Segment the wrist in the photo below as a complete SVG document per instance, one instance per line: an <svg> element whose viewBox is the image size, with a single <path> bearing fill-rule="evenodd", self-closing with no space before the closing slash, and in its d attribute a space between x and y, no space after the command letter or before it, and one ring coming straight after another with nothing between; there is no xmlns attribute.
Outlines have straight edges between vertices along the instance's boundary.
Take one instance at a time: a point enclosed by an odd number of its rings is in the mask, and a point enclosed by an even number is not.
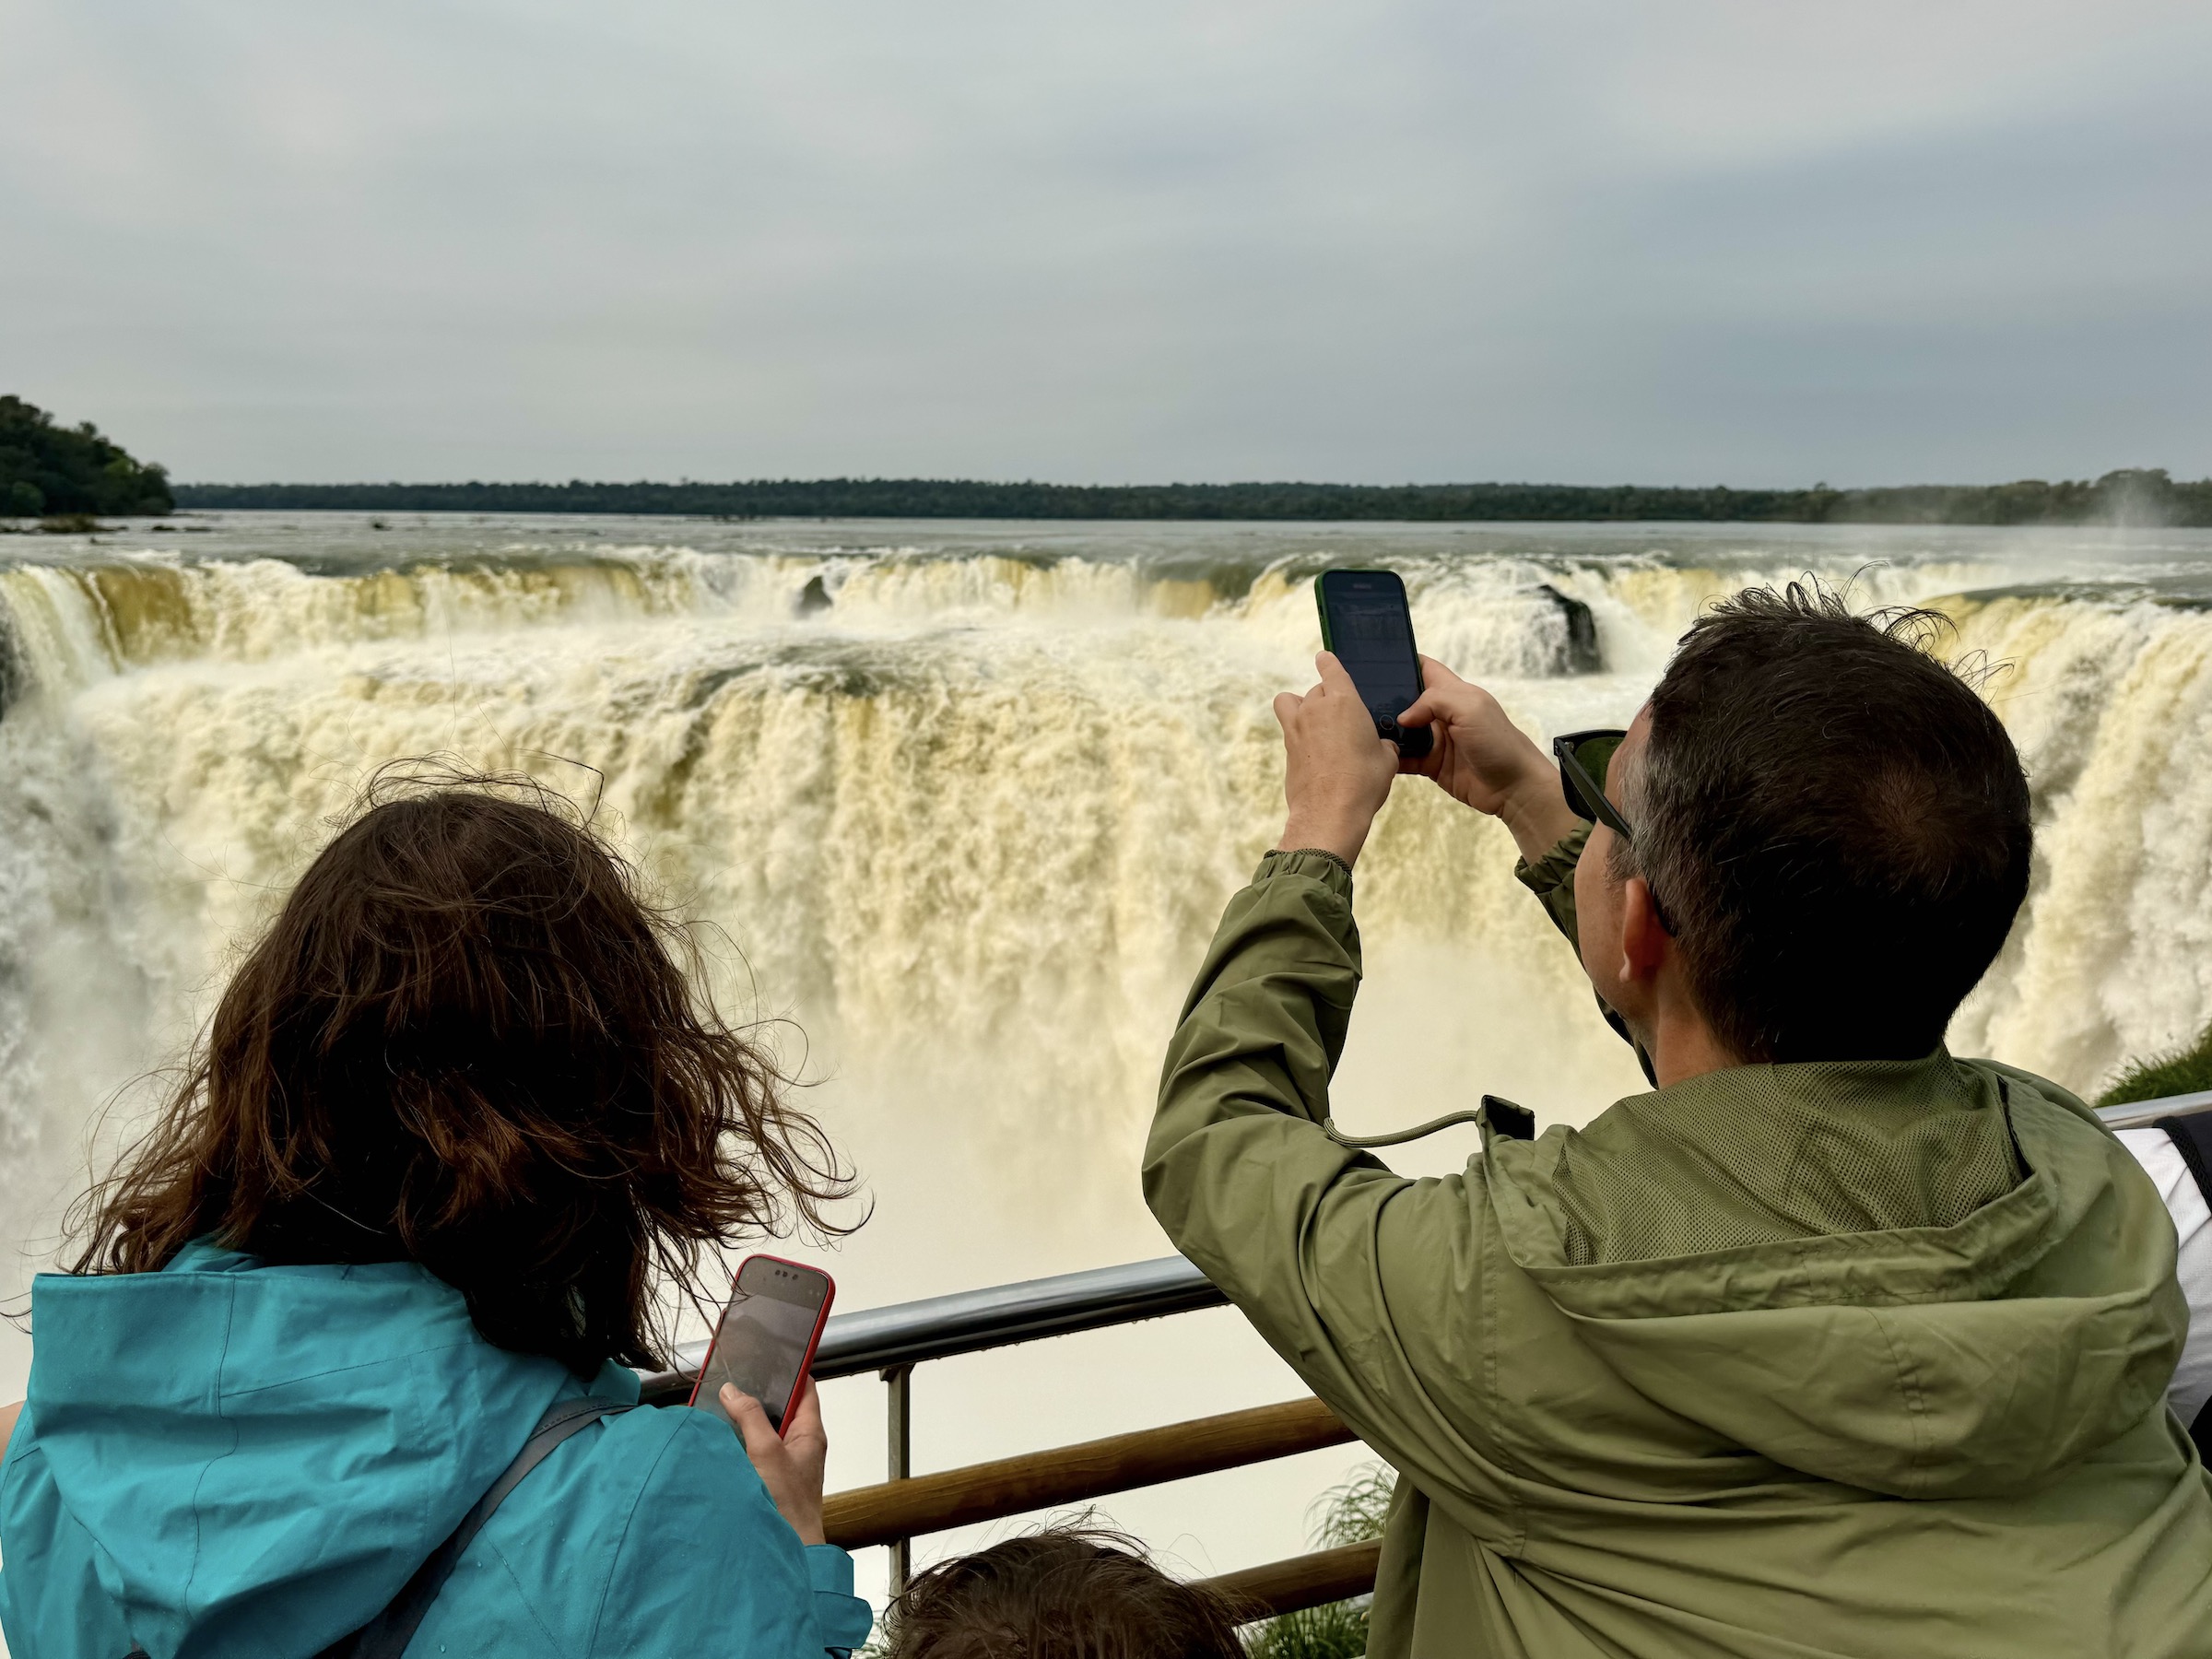
<svg viewBox="0 0 2212 1659"><path fill-rule="evenodd" d="M1372 821L1349 815L1291 815L1275 850L1284 852L1312 849L1329 853L1341 859L1348 867L1355 865Z"/></svg>
<svg viewBox="0 0 2212 1659"><path fill-rule="evenodd" d="M1581 822L1568 807L1555 770L1536 760L1501 796L1498 816L1511 832L1520 849L1532 859L1542 854L1579 826Z"/></svg>

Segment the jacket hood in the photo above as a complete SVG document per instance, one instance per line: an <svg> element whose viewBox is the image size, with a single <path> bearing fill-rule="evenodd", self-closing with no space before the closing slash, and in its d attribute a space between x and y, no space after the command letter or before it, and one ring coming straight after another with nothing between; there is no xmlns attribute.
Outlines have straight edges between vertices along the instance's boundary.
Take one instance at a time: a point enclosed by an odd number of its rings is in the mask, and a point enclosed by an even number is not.
<svg viewBox="0 0 2212 1659"><path fill-rule="evenodd" d="M1842 1112L1869 1090L1939 1112L1983 1113L1978 1127L2006 1127L2023 1176L1948 1225L1872 1226L1635 1260L1586 1261L1560 1189L1560 1167L1577 1131L1552 1129L1537 1143L1491 1142L1483 1162L1508 1253L1623 1379L1661 1406L1790 1468L1897 1498L2004 1495L2041 1487L2159 1409L2187 1329L2186 1307L2174 1280L2174 1234L2158 1194L2130 1156L2074 1098L2039 1079L1984 1063L1959 1063L1940 1053L1924 1063L1768 1067L1761 1086ZM1833 1175L1833 1154L1808 1141L1789 1159L1748 1159L1734 1135L1692 1136L1701 1179L1739 1187L1746 1214L1787 1210L1776 1189ZM1699 1111L1696 1081L1619 1104L1583 1133L1607 1154L1583 1165L1632 1171L1641 1152L1681 1158L1667 1125ZM1939 1189L1945 1148L1965 1141L1928 1133L1916 1124L1890 1185L1908 1192ZM1626 1177L1612 1199L1624 1210L1635 1185Z"/></svg>
<svg viewBox="0 0 2212 1659"><path fill-rule="evenodd" d="M100 1591L120 1606L137 1640L154 1654L314 1653L378 1613L509 1464L547 1406L578 1383L557 1360L495 1349L474 1330L460 1294L415 1264L276 1267L198 1241L159 1274L93 1277L41 1276L33 1288L35 1355L25 1415L9 1455L42 1455L64 1515L84 1530ZM41 1542L10 1536L7 1569L38 1574ZM635 1374L609 1365L594 1386L634 1400Z"/></svg>

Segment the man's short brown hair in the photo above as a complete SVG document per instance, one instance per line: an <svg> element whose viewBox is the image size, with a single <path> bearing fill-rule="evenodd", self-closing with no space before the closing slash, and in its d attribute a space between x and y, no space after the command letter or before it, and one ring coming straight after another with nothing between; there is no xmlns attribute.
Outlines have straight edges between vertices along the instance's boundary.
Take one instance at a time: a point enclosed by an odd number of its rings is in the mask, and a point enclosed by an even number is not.
<svg viewBox="0 0 2212 1659"><path fill-rule="evenodd" d="M1152 1564L1136 1540L1105 1530L1055 1527L938 1565L917 1577L885 1615L886 1659L1243 1659L1237 1632L1239 1608L1205 1587L1174 1580Z"/></svg>
<svg viewBox="0 0 2212 1659"><path fill-rule="evenodd" d="M1928 649L1950 624L1935 611L1900 609L1862 617L1817 582L1748 589L1712 606L1684 638L1650 700L1650 739L1622 802L1636 840L1615 850L1624 873L1643 875L1683 957L1693 994L1715 1032L1745 1063L1910 1059L1935 1050L1955 1008L1994 960L2028 891L2032 837L2030 791L2016 750L1999 720L1972 687Z"/></svg>

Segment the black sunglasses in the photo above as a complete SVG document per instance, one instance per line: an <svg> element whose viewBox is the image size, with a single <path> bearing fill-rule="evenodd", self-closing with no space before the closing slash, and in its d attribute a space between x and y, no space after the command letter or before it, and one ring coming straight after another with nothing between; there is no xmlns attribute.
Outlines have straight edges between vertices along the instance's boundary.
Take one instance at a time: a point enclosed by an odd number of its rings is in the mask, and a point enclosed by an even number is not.
<svg viewBox="0 0 2212 1659"><path fill-rule="evenodd" d="M1562 791L1567 806L1579 818L1606 825L1624 840L1634 841L1632 830L1606 796L1604 787L1610 760L1628 734L1620 729L1592 729L1556 736L1552 747L1560 769Z"/></svg>

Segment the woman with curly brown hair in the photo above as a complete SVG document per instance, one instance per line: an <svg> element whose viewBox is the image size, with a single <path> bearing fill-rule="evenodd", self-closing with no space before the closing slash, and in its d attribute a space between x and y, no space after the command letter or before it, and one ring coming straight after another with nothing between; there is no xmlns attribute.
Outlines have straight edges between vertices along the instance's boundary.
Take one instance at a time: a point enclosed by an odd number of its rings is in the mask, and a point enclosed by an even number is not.
<svg viewBox="0 0 2212 1659"><path fill-rule="evenodd" d="M822 1208L851 1187L820 1129L785 1102L771 1059L717 1017L693 978L689 935L639 898L633 872L554 797L488 782L382 799L320 854L236 973L165 1112L79 1210L83 1249L72 1273L38 1278L29 1393L0 1469L0 1620L15 1659L347 1653L810 1654L859 1645L869 1626L844 1554L821 1543L821 1419L809 1390L781 1441L752 1402L736 1403L744 1444L718 1414L637 1409L639 1368L666 1365L673 1307L724 1247L794 1222L830 1231Z"/></svg>

